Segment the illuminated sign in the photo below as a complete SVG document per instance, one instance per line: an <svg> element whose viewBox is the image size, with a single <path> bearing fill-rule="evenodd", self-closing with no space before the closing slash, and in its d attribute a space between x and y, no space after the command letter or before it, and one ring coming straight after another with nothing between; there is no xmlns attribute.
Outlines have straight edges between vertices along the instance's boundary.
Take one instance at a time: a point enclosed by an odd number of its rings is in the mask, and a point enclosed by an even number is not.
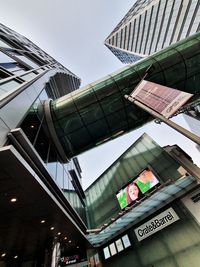
<svg viewBox="0 0 200 267"><path fill-rule="evenodd" d="M159 181L151 169L147 168L146 168L135 178L115 194L118 200L119 204L121 208L122 209L133 204L136 201L142 198L146 192L150 191L152 189L157 185L159 184Z"/></svg>
<svg viewBox="0 0 200 267"><path fill-rule="evenodd" d="M61 257L60 262L61 266L65 266L76 263L79 261L80 261L80 259L79 255L75 255L71 256Z"/></svg>
<svg viewBox="0 0 200 267"><path fill-rule="evenodd" d="M135 233L137 237L138 241L140 241L152 235L157 232L173 223L178 220L179 220L179 218L175 211L171 208L169 208L155 217L143 224L134 230Z"/></svg>

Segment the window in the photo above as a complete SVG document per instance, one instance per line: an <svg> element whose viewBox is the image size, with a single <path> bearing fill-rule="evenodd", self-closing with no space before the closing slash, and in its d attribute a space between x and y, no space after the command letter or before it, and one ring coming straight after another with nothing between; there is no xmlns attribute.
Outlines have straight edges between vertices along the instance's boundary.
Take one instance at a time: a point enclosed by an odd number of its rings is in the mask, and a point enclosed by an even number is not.
<svg viewBox="0 0 200 267"><path fill-rule="evenodd" d="M112 256L113 256L127 248L131 246L131 244L128 236L127 234L125 235L120 238L119 238L114 242L113 242L104 248L103 247L104 258L107 259L111 257Z"/></svg>

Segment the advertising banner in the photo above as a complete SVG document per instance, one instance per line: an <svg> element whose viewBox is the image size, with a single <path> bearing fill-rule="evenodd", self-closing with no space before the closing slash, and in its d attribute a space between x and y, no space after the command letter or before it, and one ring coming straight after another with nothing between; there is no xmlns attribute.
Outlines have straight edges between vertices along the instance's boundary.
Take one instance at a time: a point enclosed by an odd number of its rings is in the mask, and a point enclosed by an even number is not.
<svg viewBox="0 0 200 267"><path fill-rule="evenodd" d="M178 220L179 220L179 218L175 211L174 212L173 208L169 208L155 217L143 224L134 230L135 233L137 237L138 241L140 241L152 235L157 232L173 223Z"/></svg>
<svg viewBox="0 0 200 267"><path fill-rule="evenodd" d="M132 180L116 193L116 196L119 204L122 210L128 206L129 206L133 205L136 201L144 197L145 192L149 192L155 188L155 186L159 185L160 183L156 176L155 176L154 172L147 167L139 174Z"/></svg>
<svg viewBox="0 0 200 267"><path fill-rule="evenodd" d="M194 95L187 93L175 89L151 82L144 80L143 80L130 95L132 97L167 118L168 118L172 115L183 105Z"/></svg>

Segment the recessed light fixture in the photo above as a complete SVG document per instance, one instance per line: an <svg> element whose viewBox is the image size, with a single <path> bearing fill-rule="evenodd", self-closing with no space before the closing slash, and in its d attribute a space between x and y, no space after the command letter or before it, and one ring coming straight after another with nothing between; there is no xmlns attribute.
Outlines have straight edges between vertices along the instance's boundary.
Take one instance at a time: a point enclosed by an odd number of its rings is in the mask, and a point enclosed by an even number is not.
<svg viewBox="0 0 200 267"><path fill-rule="evenodd" d="M14 197L10 199L10 202L14 203L18 200L16 199L18 198Z"/></svg>
<svg viewBox="0 0 200 267"><path fill-rule="evenodd" d="M73 241L70 240L67 242L71 243Z"/></svg>
<svg viewBox="0 0 200 267"><path fill-rule="evenodd" d="M1 254L1 257L5 257L6 255L5 251L4 253Z"/></svg>
<svg viewBox="0 0 200 267"><path fill-rule="evenodd" d="M43 224L45 223L45 220L41 220L40 223Z"/></svg>
<svg viewBox="0 0 200 267"><path fill-rule="evenodd" d="M61 232L58 232L57 235L61 235Z"/></svg>
<svg viewBox="0 0 200 267"><path fill-rule="evenodd" d="M54 227L51 227L50 230L54 230Z"/></svg>
<svg viewBox="0 0 200 267"><path fill-rule="evenodd" d="M77 246L77 249L79 249L79 246Z"/></svg>
<svg viewBox="0 0 200 267"><path fill-rule="evenodd" d="M67 237L65 235L64 240L67 240Z"/></svg>
<svg viewBox="0 0 200 267"><path fill-rule="evenodd" d="M32 128L34 128L34 125L29 126Z"/></svg>
<svg viewBox="0 0 200 267"><path fill-rule="evenodd" d="M18 257L18 255L16 255L15 254L14 259L17 259Z"/></svg>

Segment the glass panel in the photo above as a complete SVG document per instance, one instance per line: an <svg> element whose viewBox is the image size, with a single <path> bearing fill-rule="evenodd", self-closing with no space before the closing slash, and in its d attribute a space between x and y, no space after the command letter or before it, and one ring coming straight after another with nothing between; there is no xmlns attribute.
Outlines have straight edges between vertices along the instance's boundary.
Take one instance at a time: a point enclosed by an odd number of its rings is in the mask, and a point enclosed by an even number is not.
<svg viewBox="0 0 200 267"><path fill-rule="evenodd" d="M56 174L57 166L57 162L50 162L48 163L47 164L47 169L50 174L55 181L56 179Z"/></svg>
<svg viewBox="0 0 200 267"><path fill-rule="evenodd" d="M0 85L0 89L2 93L1 94L5 93L6 92L7 92L16 88L17 89L21 84L18 82L14 80L11 80L5 83L1 84Z"/></svg>
<svg viewBox="0 0 200 267"><path fill-rule="evenodd" d="M11 48L11 46L9 45L4 41L0 39L0 47L9 48Z"/></svg>
<svg viewBox="0 0 200 267"><path fill-rule="evenodd" d="M48 157L46 156L48 156L49 140L48 140L42 127L41 127L39 131L39 133L37 137L35 138L37 138L35 144L35 148L44 162L47 162Z"/></svg>
<svg viewBox="0 0 200 267"><path fill-rule="evenodd" d="M57 162L57 170L56 181L57 185L61 188L63 188L64 184L64 175L63 164L62 164L59 162Z"/></svg>
<svg viewBox="0 0 200 267"><path fill-rule="evenodd" d="M37 76L37 74L32 72L30 73L29 73L25 75L21 76L21 78L27 81L31 80Z"/></svg>
<svg viewBox="0 0 200 267"><path fill-rule="evenodd" d="M2 52L0 50L0 63L7 63L16 62L16 61Z"/></svg>
<svg viewBox="0 0 200 267"><path fill-rule="evenodd" d="M40 66L34 62L26 57L22 55L18 55L14 53L14 56L18 58L27 64L31 67L33 68L37 68Z"/></svg>
<svg viewBox="0 0 200 267"><path fill-rule="evenodd" d="M93 104L92 104L88 107L80 110L80 115L83 120L85 124L88 124L93 122L104 117L104 114L103 114L101 106L100 107L99 103L95 103Z"/></svg>

